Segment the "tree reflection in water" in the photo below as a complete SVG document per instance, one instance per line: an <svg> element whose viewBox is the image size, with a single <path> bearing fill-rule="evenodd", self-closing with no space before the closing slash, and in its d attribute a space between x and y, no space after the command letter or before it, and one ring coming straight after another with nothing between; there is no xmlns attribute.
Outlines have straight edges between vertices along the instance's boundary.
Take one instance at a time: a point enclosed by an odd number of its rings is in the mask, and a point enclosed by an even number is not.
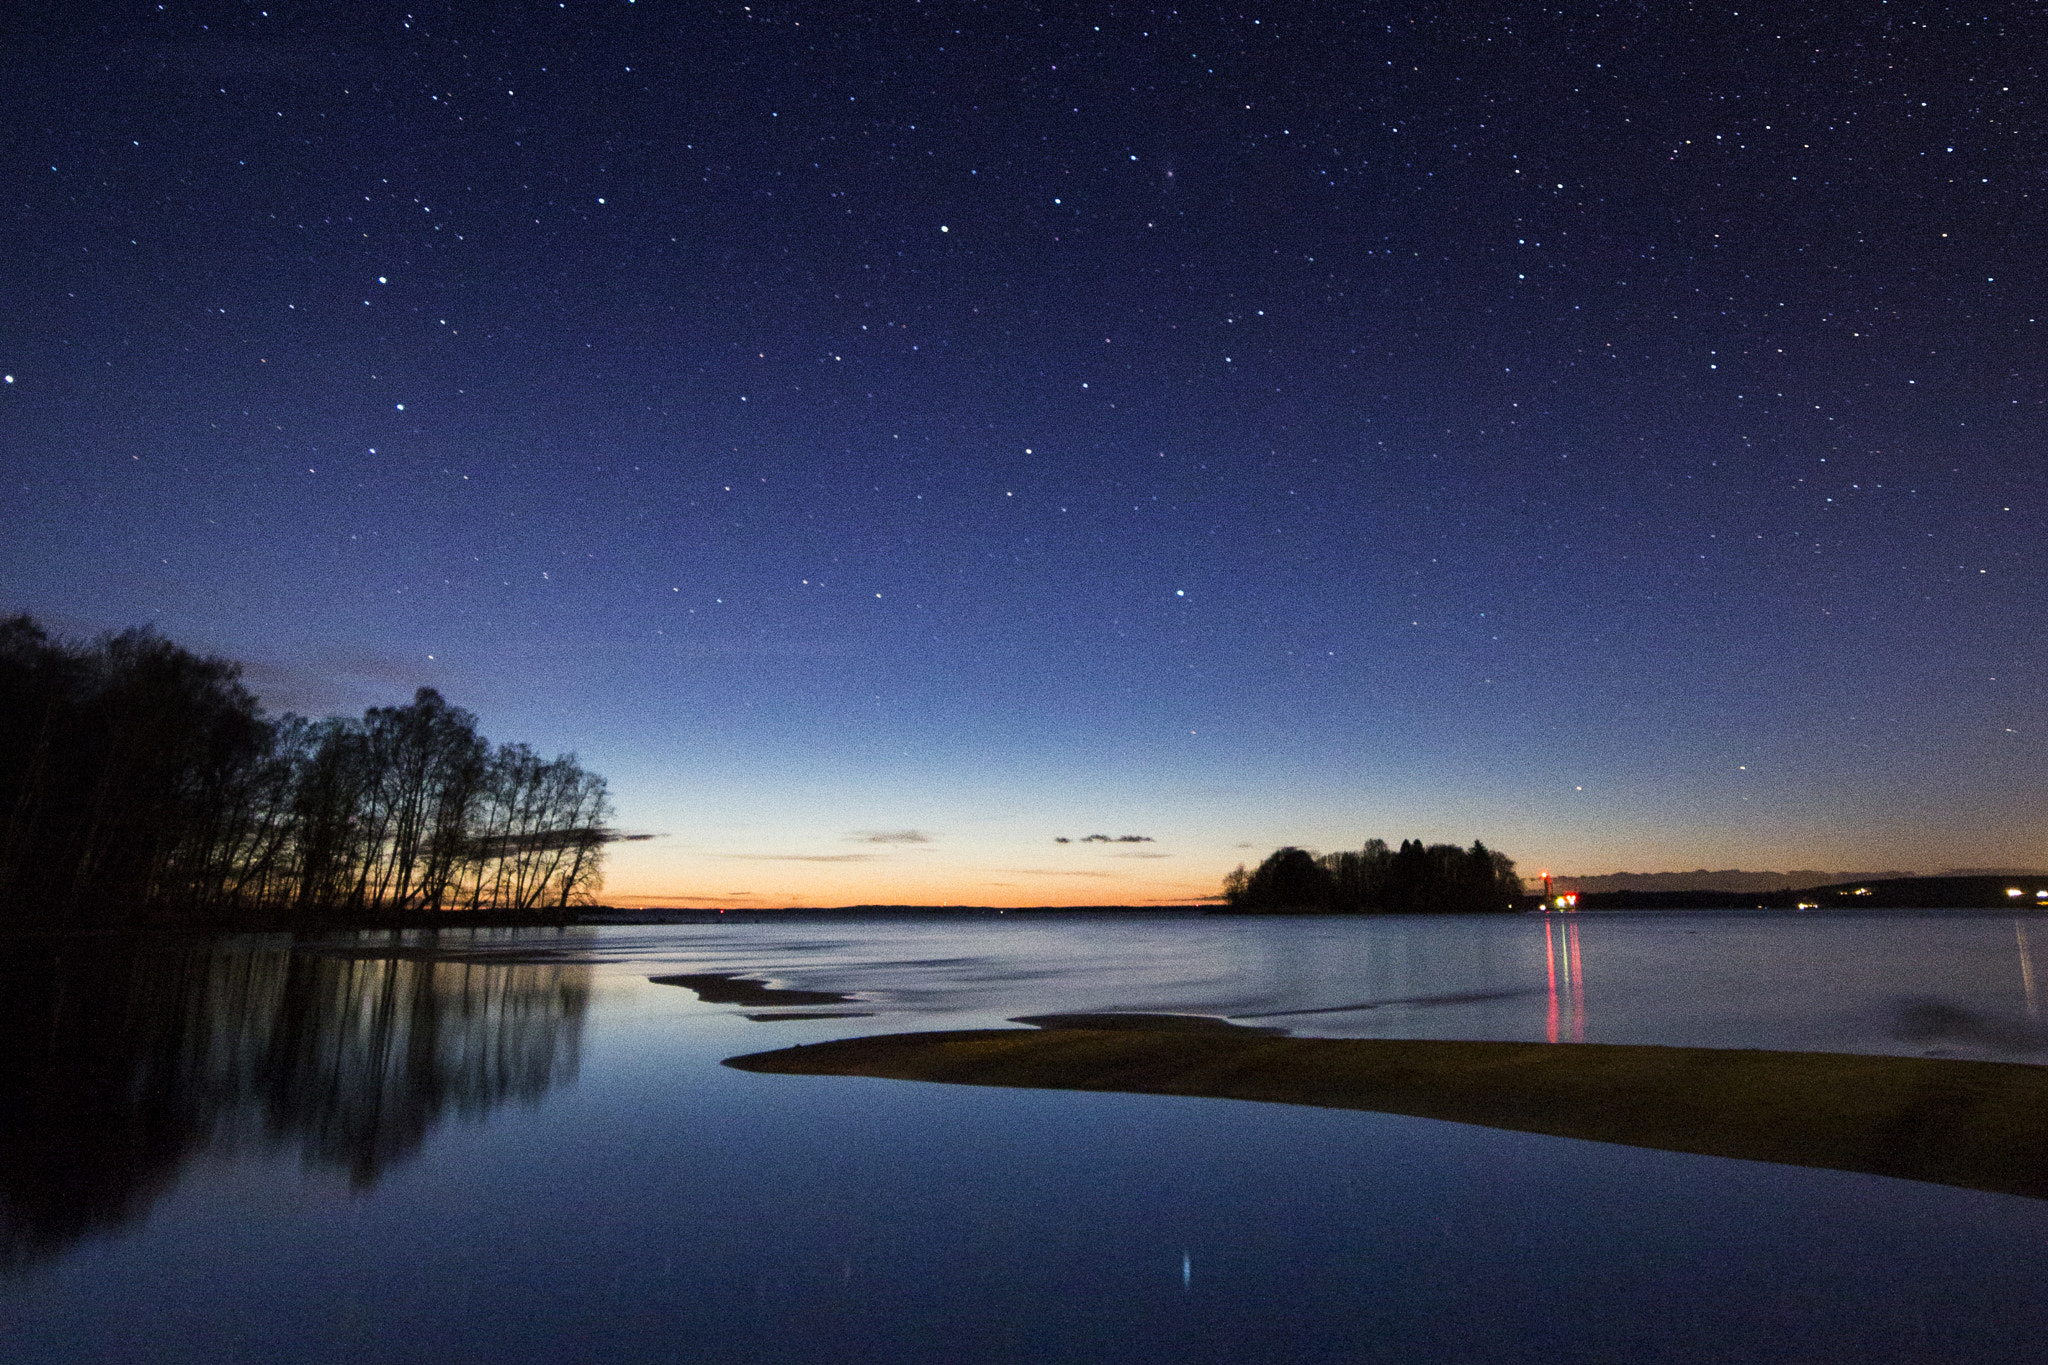
<svg viewBox="0 0 2048 1365"><path fill-rule="evenodd" d="M391 958L297 952L285 940L243 940L175 944L77 940L12 945L0 965L0 1269L21 1267L60 1253L79 1238L138 1219L171 1184L185 1161L211 1142L249 1138L298 1147L307 1163L341 1169L362 1186L417 1149L433 1126L450 1115L475 1119L509 1100L533 1101L575 1075L589 990L589 967L570 963L444 961L414 952Z"/></svg>

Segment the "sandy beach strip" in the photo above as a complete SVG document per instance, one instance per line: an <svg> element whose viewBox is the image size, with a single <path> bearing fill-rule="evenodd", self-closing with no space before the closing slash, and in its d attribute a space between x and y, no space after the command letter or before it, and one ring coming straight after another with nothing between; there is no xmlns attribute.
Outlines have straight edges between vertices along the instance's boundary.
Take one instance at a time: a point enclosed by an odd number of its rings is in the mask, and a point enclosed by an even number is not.
<svg viewBox="0 0 2048 1365"><path fill-rule="evenodd" d="M1297 1038L1230 1028L1144 1027L1129 1015L1106 1027L1076 1027L1071 1015L1054 1027L913 1033L834 1041L732 1058L725 1065L756 1073L854 1076L973 1085L1207 1097L1373 1111L1665 1150L1883 1175L2037 1198L2048 1197L2048 1068L2012 1063L1874 1055L1592 1044Z"/></svg>

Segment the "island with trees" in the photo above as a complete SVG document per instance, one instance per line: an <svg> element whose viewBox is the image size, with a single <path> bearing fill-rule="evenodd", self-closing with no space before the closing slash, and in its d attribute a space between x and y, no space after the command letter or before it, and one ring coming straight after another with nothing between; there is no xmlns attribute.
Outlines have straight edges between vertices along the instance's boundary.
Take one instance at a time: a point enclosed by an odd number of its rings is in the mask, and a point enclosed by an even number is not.
<svg viewBox="0 0 2048 1365"><path fill-rule="evenodd" d="M1343 851L1317 856L1296 846L1280 847L1252 871L1240 866L1225 878L1223 894L1228 909L1241 912L1380 913L1464 913L1503 912L1516 909L1524 894L1512 860L1477 841L1468 849L1449 844L1425 845L1418 840L1404 840L1397 850L1375 837L1358 851Z"/></svg>
<svg viewBox="0 0 2048 1365"><path fill-rule="evenodd" d="M77 928L125 925L383 925L456 919L520 922L562 918L598 887L605 844L615 839L605 781L568 755L547 759L523 744L491 744L470 714L423 687L409 704L371 708L359 718L266 717L233 661L194 654L144 628L106 635L84 645L56 641L29 615L0 620L0 928Z"/></svg>

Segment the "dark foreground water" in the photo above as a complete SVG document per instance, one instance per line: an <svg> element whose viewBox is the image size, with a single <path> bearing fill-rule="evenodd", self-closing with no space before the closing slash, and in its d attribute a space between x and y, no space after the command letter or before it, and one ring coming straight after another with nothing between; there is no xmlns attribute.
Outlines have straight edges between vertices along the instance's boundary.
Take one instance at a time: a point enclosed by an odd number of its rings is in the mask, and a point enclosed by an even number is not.
<svg viewBox="0 0 2048 1365"><path fill-rule="evenodd" d="M858 1079L751 1075L717 1065L734 1054L866 1032L990 1026L1018 1014L1110 1009L1252 1016L1305 1033L1806 1048L2048 1061L2030 937L2048 941L2048 918L1914 914L1851 919L1706 913L1443 920L1000 917L724 924L299 944L280 941L6 943L0 974L0 1361L542 1362L2025 1361L2048 1359L2048 1203L1887 1179L1678 1155L1389 1116L1192 1099L993 1090ZM817 996L713 1004L649 977L745 973Z"/></svg>

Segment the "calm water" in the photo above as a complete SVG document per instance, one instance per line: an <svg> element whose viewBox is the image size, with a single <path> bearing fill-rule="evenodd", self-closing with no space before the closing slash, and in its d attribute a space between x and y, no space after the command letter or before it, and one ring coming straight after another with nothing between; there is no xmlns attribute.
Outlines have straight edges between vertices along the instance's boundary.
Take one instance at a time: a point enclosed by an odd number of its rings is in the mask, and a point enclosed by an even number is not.
<svg viewBox="0 0 2048 1365"><path fill-rule="evenodd" d="M1241 1015L1319 1035L1541 1039L1901 1052L2048 1062L2033 948L2048 945L2048 917L1919 914L1844 918L1702 913L1444 920L984 917L748 922L389 940L9 944L0 976L0 1361L1258 1362L1263 1361L2035 1361L2048 1356L2048 1203L1871 1177L1660 1153L1397 1117L1181 1098L1029 1092L736 1072L721 1058L833 1036L998 1024L1011 1015L1097 1008ZM711 1004L652 975L740 972L857 1001L798 1008Z"/></svg>

